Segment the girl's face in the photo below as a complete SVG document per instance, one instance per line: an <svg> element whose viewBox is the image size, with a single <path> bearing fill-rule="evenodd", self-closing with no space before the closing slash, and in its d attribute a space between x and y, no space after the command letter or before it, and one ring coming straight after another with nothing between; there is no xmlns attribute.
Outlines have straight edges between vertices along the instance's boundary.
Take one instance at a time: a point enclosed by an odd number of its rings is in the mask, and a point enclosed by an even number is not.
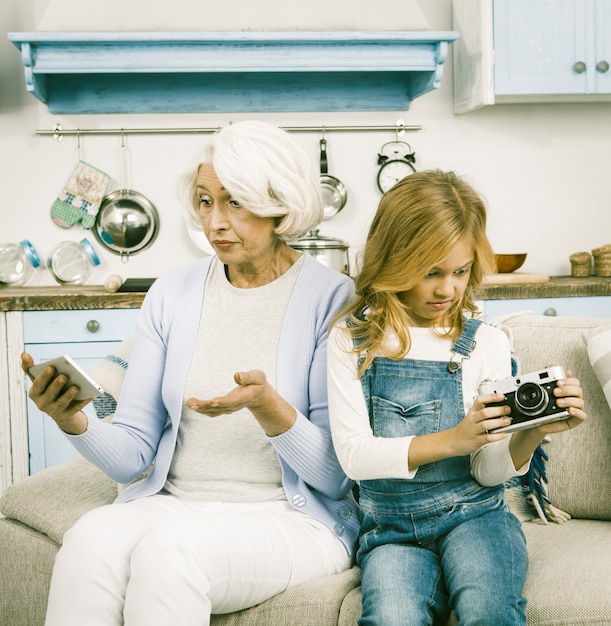
<svg viewBox="0 0 611 626"><path fill-rule="evenodd" d="M240 205L223 186L211 164L205 163L198 168L197 191L199 198L199 213L204 233L221 261L228 266L264 266L270 263L277 239L274 232L275 224L273 219L259 217Z"/></svg>
<svg viewBox="0 0 611 626"><path fill-rule="evenodd" d="M464 238L458 242L449 255L430 268L424 277L412 288L397 295L409 311L410 316L417 327L429 327L437 325L446 311L455 303L461 300L467 287L474 258L473 246L470 239Z"/></svg>

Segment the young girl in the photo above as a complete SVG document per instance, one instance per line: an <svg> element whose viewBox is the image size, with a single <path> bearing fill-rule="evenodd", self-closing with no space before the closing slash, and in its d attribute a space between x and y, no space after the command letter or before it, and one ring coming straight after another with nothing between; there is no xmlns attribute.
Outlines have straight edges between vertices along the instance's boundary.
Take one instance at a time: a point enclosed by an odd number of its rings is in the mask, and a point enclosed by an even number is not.
<svg viewBox="0 0 611 626"><path fill-rule="evenodd" d="M503 500L503 481L527 472L532 454L547 433L575 427L586 418L580 384L569 372L557 387L558 405L568 409L569 419L508 435L489 431L511 423L508 407L486 407L486 403L504 400L501 394L478 395L478 386L485 380L498 380L511 376L510 344L502 331L473 318L476 311L473 292L485 274L494 271L494 256L485 233L486 211L479 194L453 173L433 171L411 174L384 195L370 229L356 286L357 297L343 312L348 322L338 322L330 333L328 350L329 404L332 435L340 463L348 476L360 482L361 529L357 560L362 569L363 608L359 626L445 624L452 609L461 624L525 625L525 599L522 594L527 568L527 553L520 523Z"/></svg>

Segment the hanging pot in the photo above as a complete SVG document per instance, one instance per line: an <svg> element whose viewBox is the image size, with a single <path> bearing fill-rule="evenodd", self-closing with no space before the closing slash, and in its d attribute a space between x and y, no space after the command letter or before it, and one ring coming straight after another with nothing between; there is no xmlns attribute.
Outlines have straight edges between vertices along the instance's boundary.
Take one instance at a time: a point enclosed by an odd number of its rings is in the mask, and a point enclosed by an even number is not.
<svg viewBox="0 0 611 626"><path fill-rule="evenodd" d="M113 253L121 256L123 261L127 262L129 255L135 254L150 246L157 237L159 226L159 218L156 208L149 199L139 192L129 189L119 189L108 194L103 200L98 213L94 227L94 234L100 243Z"/></svg>
<svg viewBox="0 0 611 626"><path fill-rule="evenodd" d="M344 274L349 275L350 268L349 267L348 245L341 240L318 235L320 230L316 229L309 232L307 236L290 244L295 249L310 254L323 264Z"/></svg>
<svg viewBox="0 0 611 626"><path fill-rule="evenodd" d="M328 166L326 146L326 139L322 138L320 141L320 167L321 173L320 180L324 211L323 216L324 220L329 219L335 215L344 208L347 200L347 192L343 183L335 177L328 174Z"/></svg>
<svg viewBox="0 0 611 626"><path fill-rule="evenodd" d="M110 193L104 197L97 215L94 227L94 234L100 243L113 253L121 256L123 262L127 262L130 255L138 253L151 245L157 237L159 226L159 217L156 209L152 202L142 194L130 188L129 154L125 142L124 136L120 150L121 162L120 172L121 176L120 184L121 188Z"/></svg>

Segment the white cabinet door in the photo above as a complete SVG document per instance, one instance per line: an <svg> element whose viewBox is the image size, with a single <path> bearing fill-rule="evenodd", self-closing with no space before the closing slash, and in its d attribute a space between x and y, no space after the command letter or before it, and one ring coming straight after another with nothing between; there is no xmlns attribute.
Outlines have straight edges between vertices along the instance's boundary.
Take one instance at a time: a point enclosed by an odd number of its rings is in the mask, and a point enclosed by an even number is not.
<svg viewBox="0 0 611 626"><path fill-rule="evenodd" d="M493 22L495 65L494 80L496 96L523 94L586 94L587 59L586 40L586 2L582 0L562 0L558 2L550 2L546 0L494 0Z"/></svg>
<svg viewBox="0 0 611 626"><path fill-rule="evenodd" d="M607 94L611 93L611 0L594 0L595 4L595 35L594 70L595 92L601 94Z"/></svg>

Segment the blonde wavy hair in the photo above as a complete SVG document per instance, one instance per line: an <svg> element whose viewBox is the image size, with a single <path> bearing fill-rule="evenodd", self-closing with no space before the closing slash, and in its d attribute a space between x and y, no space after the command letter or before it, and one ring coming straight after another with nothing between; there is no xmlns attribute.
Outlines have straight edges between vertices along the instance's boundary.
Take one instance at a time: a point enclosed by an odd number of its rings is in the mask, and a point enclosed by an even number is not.
<svg viewBox="0 0 611 626"><path fill-rule="evenodd" d="M361 255L361 268L356 279L356 297L335 319L349 317L348 331L361 343L353 350L364 356L359 368L359 377L369 366L377 353L390 358L400 359L409 351L411 344L409 329L413 324L409 310L401 302L397 294L413 289L429 270L447 256L458 242L466 237L473 243L474 257L467 288L460 302L455 303L440 320L440 328L434 332L456 339L463 329L463 315L477 313L473 290L481 283L483 276L495 270L495 258L486 233L486 209L482 198L469 184L454 173L435 170L414 173L401 180L382 197L369 231L365 247ZM392 351L383 344L388 331L393 331L398 340L398 347Z"/></svg>

